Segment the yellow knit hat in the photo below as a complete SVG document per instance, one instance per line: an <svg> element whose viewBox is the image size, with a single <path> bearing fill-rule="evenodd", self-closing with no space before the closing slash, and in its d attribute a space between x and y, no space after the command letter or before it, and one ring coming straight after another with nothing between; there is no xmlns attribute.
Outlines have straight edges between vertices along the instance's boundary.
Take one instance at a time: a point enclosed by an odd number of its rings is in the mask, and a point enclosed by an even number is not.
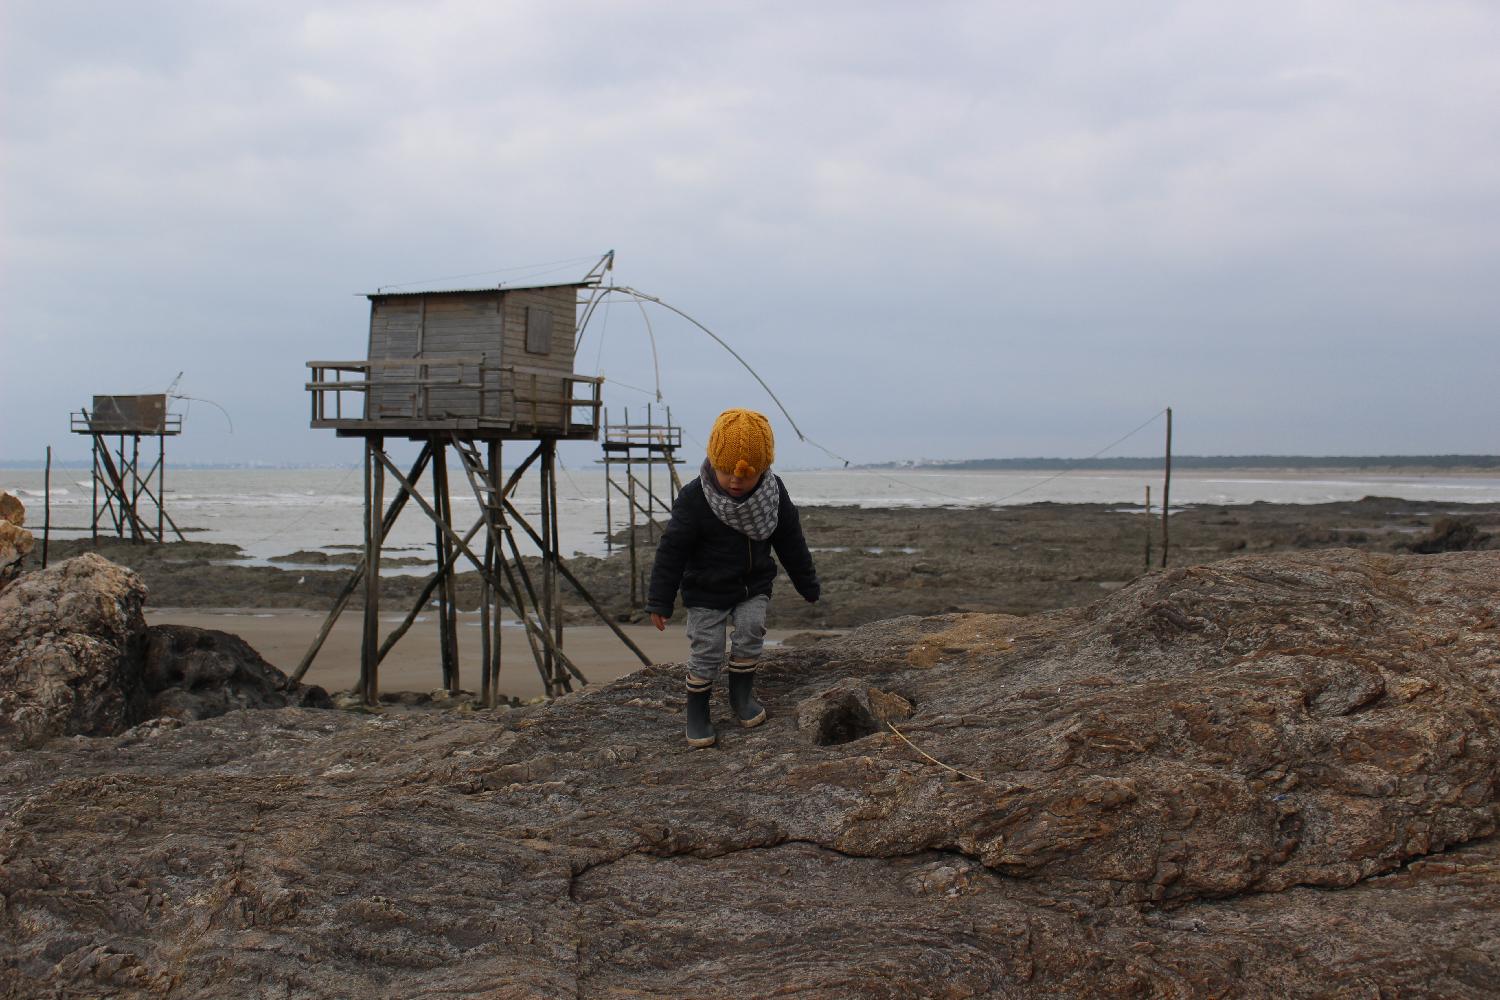
<svg viewBox="0 0 1500 1000"><path fill-rule="evenodd" d="M723 473L747 479L757 478L768 469L774 460L774 437L770 423L764 415L748 409L736 408L724 411L715 421L708 440L707 457L714 468Z"/></svg>

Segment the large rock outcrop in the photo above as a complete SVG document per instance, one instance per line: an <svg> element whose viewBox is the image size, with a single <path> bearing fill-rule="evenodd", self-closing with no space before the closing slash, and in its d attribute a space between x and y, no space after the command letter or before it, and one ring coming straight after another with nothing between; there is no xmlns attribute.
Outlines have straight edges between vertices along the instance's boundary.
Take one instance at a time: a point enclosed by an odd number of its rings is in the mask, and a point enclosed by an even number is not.
<svg viewBox="0 0 1500 1000"><path fill-rule="evenodd" d="M541 707L481 714L238 712L176 729L140 728L113 740L60 740L0 759L0 963L16 996L52 991L121 995L817 996L1492 996L1500 975L1500 551L1393 557L1339 552L1242 559L1145 578L1093 606L1024 619L980 614L894 620L765 660L761 689L772 718L761 729L724 731L718 748L691 752L681 740L681 667L655 667Z"/></svg>
<svg viewBox="0 0 1500 1000"><path fill-rule="evenodd" d="M20 574L20 568L27 556L32 552L35 543L32 533L24 528L25 518L25 505L14 495L0 490L0 590L4 589L10 582Z"/></svg>
<svg viewBox="0 0 1500 1000"><path fill-rule="evenodd" d="M141 611L147 592L133 572L88 553L25 576L0 593L0 742L11 740L29 746L56 735L75 733L118 733L141 718L144 710L140 655L146 625Z"/></svg>
<svg viewBox="0 0 1500 1000"><path fill-rule="evenodd" d="M57 735L115 735L145 719L167 717L181 721L211 717L235 709L297 706L330 707L321 688L288 685L286 677L237 637L220 632L171 625L147 627L141 610L147 593L135 573L90 553L23 576L0 594L0 742L31 747Z"/></svg>

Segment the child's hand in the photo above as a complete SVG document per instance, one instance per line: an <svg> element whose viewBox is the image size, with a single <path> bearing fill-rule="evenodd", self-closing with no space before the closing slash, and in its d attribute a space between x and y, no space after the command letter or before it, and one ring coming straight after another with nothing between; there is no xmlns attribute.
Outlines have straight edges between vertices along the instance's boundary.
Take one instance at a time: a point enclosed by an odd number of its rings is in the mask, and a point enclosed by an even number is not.
<svg viewBox="0 0 1500 1000"><path fill-rule="evenodd" d="M656 627L658 631L664 631L667 619L658 613L651 613L650 617L652 624Z"/></svg>

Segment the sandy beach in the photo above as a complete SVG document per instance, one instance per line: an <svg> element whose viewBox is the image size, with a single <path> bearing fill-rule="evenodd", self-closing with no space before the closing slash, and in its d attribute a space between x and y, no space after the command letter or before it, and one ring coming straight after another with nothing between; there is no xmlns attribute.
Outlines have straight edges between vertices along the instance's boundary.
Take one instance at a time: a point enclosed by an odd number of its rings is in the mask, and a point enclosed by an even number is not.
<svg viewBox="0 0 1500 1000"><path fill-rule="evenodd" d="M149 608L146 614L148 625L173 624L228 632L242 637L270 663L288 673L295 669L325 620L325 612L291 609ZM379 675L381 691L433 692L443 687L439 660L436 616L417 622L381 665ZM605 625L568 627L563 645L593 684L609 682L643 666L638 659ZM354 688L359 676L361 617L357 613L341 616L303 681L333 692ZM520 628L506 628L503 635L500 694L525 701L543 697L540 678ZM656 664L686 661L687 645L679 616L664 633L642 624L621 627ZM479 690L480 634L477 615L465 614L460 619L460 680L463 690ZM785 629L768 632L768 643L779 643L789 634ZM388 631L400 622L401 616L382 616L382 629Z"/></svg>

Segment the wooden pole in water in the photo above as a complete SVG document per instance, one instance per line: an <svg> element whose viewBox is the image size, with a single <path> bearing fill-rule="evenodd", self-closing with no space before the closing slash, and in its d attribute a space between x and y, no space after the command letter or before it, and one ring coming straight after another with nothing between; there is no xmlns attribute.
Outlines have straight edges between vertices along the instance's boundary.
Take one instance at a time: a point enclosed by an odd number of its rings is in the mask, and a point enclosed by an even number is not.
<svg viewBox="0 0 1500 1000"><path fill-rule="evenodd" d="M46 446L46 460L44 480L44 519L42 557L41 565L44 570L48 564L48 552L50 533L50 481L52 457L52 447Z"/></svg>
<svg viewBox="0 0 1500 1000"><path fill-rule="evenodd" d="M648 415L647 424L647 481L648 505L650 512L647 518L648 540L655 544L655 513L656 501L654 493L654 476L655 454L652 449L652 440L651 435L654 430L654 416L652 410L652 404L648 403L647 411Z"/></svg>
<svg viewBox="0 0 1500 1000"><path fill-rule="evenodd" d="M1152 548L1151 539L1151 489L1148 483L1145 488L1145 516L1144 520L1145 526L1145 571L1149 572L1151 565Z"/></svg>
<svg viewBox="0 0 1500 1000"><path fill-rule="evenodd" d="M132 457L128 485L130 499L132 542L141 545L144 541L141 530L143 526L136 514L136 505L139 494L139 453L140 435L135 435L132 439Z"/></svg>
<svg viewBox="0 0 1500 1000"><path fill-rule="evenodd" d="M1172 445L1172 410L1169 406L1166 410L1166 431L1162 520L1163 539L1161 561L1162 568L1166 568L1168 564L1169 544L1169 523L1171 463Z"/></svg>
<svg viewBox="0 0 1500 1000"><path fill-rule="evenodd" d="M158 508L157 531L157 541L160 543L165 541L164 528L165 515L164 510L165 497L164 482L165 456L165 434L158 436L159 445L158 468L158 483L157 504Z"/></svg>
<svg viewBox="0 0 1500 1000"><path fill-rule="evenodd" d="M628 496L629 520L628 524L629 532L629 545L631 585L630 592L630 601L632 610L638 608L641 602L638 593L638 580L636 534L636 522L635 477L630 473L628 483L629 489Z"/></svg>
<svg viewBox="0 0 1500 1000"><path fill-rule="evenodd" d="M99 499L99 457L100 437L96 434L92 436L94 446L92 453L93 464L92 479L93 506L91 528L91 536L94 547L98 547Z"/></svg>
<svg viewBox="0 0 1500 1000"><path fill-rule="evenodd" d="M629 445L631 433L628 408L624 408L626 451L625 468L629 490L627 496L628 516L628 542L630 554L631 578L631 608L635 608L637 604L637 557L635 522L635 510L634 457L633 450Z"/></svg>

